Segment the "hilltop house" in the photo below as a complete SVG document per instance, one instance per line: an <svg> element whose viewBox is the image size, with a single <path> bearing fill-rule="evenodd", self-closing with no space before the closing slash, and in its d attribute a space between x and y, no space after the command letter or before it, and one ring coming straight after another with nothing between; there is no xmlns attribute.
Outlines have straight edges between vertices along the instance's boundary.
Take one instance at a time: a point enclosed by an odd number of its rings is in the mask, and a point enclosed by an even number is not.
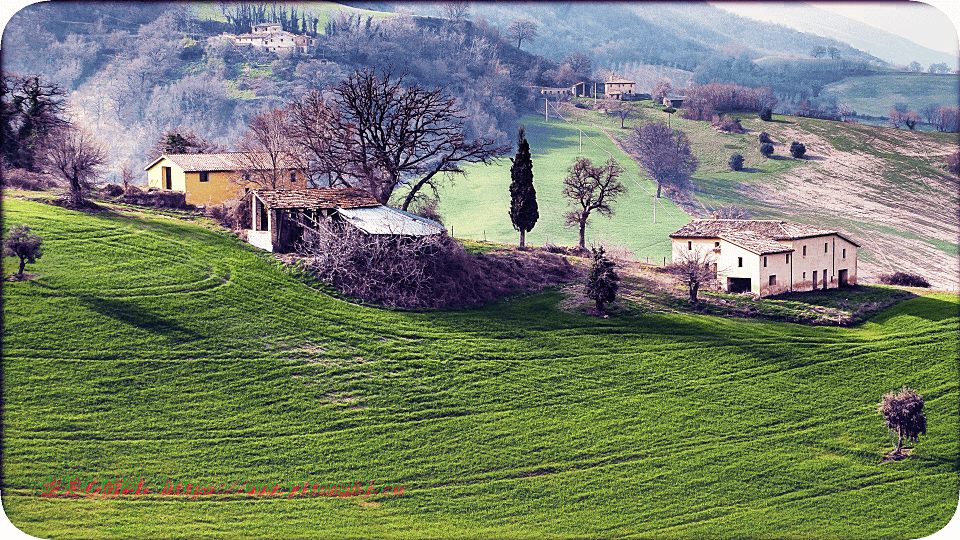
<svg viewBox="0 0 960 540"><path fill-rule="evenodd" d="M253 189L246 196L250 200L252 229L246 232L247 242L266 251L284 253L294 249L306 231L319 229L324 221L346 223L369 235L404 236L426 236L445 233L445 229L437 222L403 211L382 205L367 192L357 188L310 188L306 189Z"/></svg>
<svg viewBox="0 0 960 540"><path fill-rule="evenodd" d="M728 292L752 292L762 297L787 292L833 288L857 284L857 250L859 244L837 231L778 220L697 219L671 234L674 262L689 254L702 254L712 263L720 286Z"/></svg>
<svg viewBox="0 0 960 540"><path fill-rule="evenodd" d="M237 35L228 33L221 34L218 38L230 40L239 45L249 45L261 48L265 48L271 51L285 53L296 51L306 53L317 44L317 40L306 35L300 35L282 30L282 26L278 23L262 23L254 26L252 33L241 34Z"/></svg>
<svg viewBox="0 0 960 540"><path fill-rule="evenodd" d="M265 154L219 153L209 154L164 154L145 167L148 177L148 186L152 188L184 192L187 204L202 205L213 205L242 196L249 188L258 185L250 180L250 169L261 170L271 170L265 164L263 168L253 167L257 163L270 163ZM305 171L290 163L287 168L281 170L280 175L284 187L305 187L306 181Z"/></svg>
<svg viewBox="0 0 960 540"><path fill-rule="evenodd" d="M632 96L635 92L635 82L633 81L621 78L612 75L603 83L604 85L603 92L606 97L618 100L623 100L627 96Z"/></svg>

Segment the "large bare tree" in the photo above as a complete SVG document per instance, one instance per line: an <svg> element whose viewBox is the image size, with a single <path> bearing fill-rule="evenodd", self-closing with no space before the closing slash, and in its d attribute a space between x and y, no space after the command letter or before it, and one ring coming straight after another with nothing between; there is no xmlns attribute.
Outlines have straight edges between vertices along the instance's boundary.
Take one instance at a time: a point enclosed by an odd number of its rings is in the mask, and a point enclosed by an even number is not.
<svg viewBox="0 0 960 540"><path fill-rule="evenodd" d="M352 130L348 125L343 125L347 131L344 138L337 143L338 150L346 150L346 152L334 151L334 140L342 135L332 130L341 125L336 117L338 109L318 91L311 91L298 100L289 105L289 118L288 135L298 150L297 155L301 157L311 183L318 186L325 185L332 187L352 185L348 177L351 171L348 156L354 155Z"/></svg>
<svg viewBox="0 0 960 540"><path fill-rule="evenodd" d="M106 163L108 155L106 150L98 140L89 132L82 128L70 125L59 128L48 138L49 142L46 151L46 162L48 170L65 181L69 189L69 202L76 207L83 206L84 201L83 193L100 172L102 166Z"/></svg>
<svg viewBox="0 0 960 540"><path fill-rule="evenodd" d="M585 251L585 228L589 221L590 214L595 211L600 214L609 217L614 213L612 205L617 196L627 191L619 179L624 169L611 157L604 166L596 166L587 158L578 158L569 170L569 174L565 180L562 192L574 206L573 210L568 211L565 216L566 225L579 225L579 248Z"/></svg>
<svg viewBox="0 0 960 540"><path fill-rule="evenodd" d="M538 23L532 20L520 19L516 19L509 24L506 30L507 37L518 42L517 48L519 49L524 39L531 41L535 41L537 35Z"/></svg>
<svg viewBox="0 0 960 540"><path fill-rule="evenodd" d="M401 185L409 186L401 206L405 211L423 187L436 189L445 175L463 174L462 163L491 163L510 150L510 145L499 145L494 139L482 137L467 141L465 133L466 114L457 107L455 99L446 96L441 89L430 90L417 85L406 87L403 83L404 76L394 77L388 70L378 74L373 68L356 72L333 88L335 112L326 117L330 151L343 157L341 174L350 185L366 189L382 204L387 204L395 189Z"/></svg>
<svg viewBox="0 0 960 540"><path fill-rule="evenodd" d="M671 129L667 125L657 122L651 122L640 128L636 129L627 146L628 151L647 171L657 184L657 198L661 196L662 187L666 186L680 193L687 191L690 185L690 177L696 170L698 162L691 152L688 139L683 132Z"/></svg>
<svg viewBox="0 0 960 540"><path fill-rule="evenodd" d="M235 180L245 185L249 182L255 183L262 188L275 189L293 184L289 180L289 175L303 169L302 163L296 152L294 143L290 136L290 112L285 108L260 112L250 121L247 131L238 144L239 153L237 155L241 177Z"/></svg>

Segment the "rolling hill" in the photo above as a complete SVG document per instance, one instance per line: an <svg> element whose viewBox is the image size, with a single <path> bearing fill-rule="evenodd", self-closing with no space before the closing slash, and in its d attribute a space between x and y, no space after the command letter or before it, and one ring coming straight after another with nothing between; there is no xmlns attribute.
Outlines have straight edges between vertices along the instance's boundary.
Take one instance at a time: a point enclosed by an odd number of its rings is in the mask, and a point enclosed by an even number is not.
<svg viewBox="0 0 960 540"><path fill-rule="evenodd" d="M2 350L4 386L3 507L11 521L27 533L43 538L136 537L166 538L285 537L497 538L668 537L752 538L921 537L941 528L957 510L957 296L944 294L913 298L888 309L857 328L832 328L698 315L626 314L604 320L559 309L564 293L553 290L465 311L411 312L382 310L339 301L224 232L155 214L122 209L90 214L4 197L3 225L26 223L44 238L45 256L29 269L32 280L4 285ZM906 461L879 464L892 445L875 407L880 394L907 384L925 395L928 430ZM152 493L114 497L49 498L37 496L49 478L143 478ZM288 497L292 483L349 481L402 482L402 496ZM281 496L217 495L178 498L158 493L167 480L210 483L255 482L281 485Z"/></svg>
<svg viewBox="0 0 960 540"><path fill-rule="evenodd" d="M957 179L946 172L945 157L956 149L957 134L921 132L789 116L774 115L774 122L763 122L754 114L738 114L747 133L733 134L718 131L707 122L685 120L675 114L669 119L673 127L686 133L700 165L694 176L693 204L685 209L694 216L709 217L709 209L733 204L745 208L754 218L784 219L843 230L861 243L859 277L874 283L879 274L906 271L926 275L935 287L956 291L960 285L957 256L960 227L956 210L960 204ZM649 192L654 184L623 152L600 140L607 133L622 143L632 130L620 128L620 122L599 112L568 107L564 113L570 124L554 118L546 125L542 116L524 116L534 156L534 181L540 203L541 220L527 238L533 243L574 243L575 231L561 227L566 206L560 195L562 180L579 151L578 128L605 147L603 151L584 138L584 153L596 161L606 160L608 150L628 169L627 178L639 180ZM458 236L518 242L508 217L509 160L492 167L470 167L468 177L442 192L440 211ZM650 199L641 187L627 179L628 195L618 202L614 219L595 218L587 233L612 245L621 243L635 252L639 260L661 261L670 251L667 234L689 219L669 205L653 227ZM646 121L668 121L667 114L647 101L638 106L645 116L627 120L628 128ZM758 151L757 134L767 130L775 142L775 158L765 160ZM806 144L806 159L794 160L788 150L792 140ZM726 161L737 152L745 157L744 172L731 172Z"/></svg>

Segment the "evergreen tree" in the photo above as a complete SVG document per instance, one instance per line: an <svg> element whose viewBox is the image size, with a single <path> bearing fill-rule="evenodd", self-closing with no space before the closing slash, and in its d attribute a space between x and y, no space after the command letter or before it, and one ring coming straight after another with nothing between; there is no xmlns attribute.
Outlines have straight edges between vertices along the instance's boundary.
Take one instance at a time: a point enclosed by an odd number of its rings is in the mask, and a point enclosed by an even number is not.
<svg viewBox="0 0 960 540"><path fill-rule="evenodd" d="M539 217L536 193L533 183L532 161L528 143L525 137L525 130L521 125L518 135L518 150L516 157L512 159L511 174L512 181L510 187L511 198L510 217L514 228L520 232L520 247L525 246L525 233L532 230Z"/></svg>
<svg viewBox="0 0 960 540"><path fill-rule="evenodd" d="M614 269L615 263L606 258L602 246L592 250L593 261L591 270L585 288L585 295L596 302L596 309L599 315L604 315L604 305L615 300L619 278Z"/></svg>

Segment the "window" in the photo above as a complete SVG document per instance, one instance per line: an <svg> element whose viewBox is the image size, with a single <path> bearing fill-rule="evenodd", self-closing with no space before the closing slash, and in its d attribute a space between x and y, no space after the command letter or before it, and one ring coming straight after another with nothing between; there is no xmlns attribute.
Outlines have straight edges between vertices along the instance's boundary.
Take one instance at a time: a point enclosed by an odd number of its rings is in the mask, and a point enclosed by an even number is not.
<svg viewBox="0 0 960 540"><path fill-rule="evenodd" d="M209 172L205 171L201 171L200 173L199 171L199 181L202 182L209 182Z"/></svg>
<svg viewBox="0 0 960 540"><path fill-rule="evenodd" d="M720 243L719 241L715 241L715 247L720 247Z"/></svg>
<svg viewBox="0 0 960 540"><path fill-rule="evenodd" d="M742 257L738 257L738 267L743 267L743 259Z"/></svg>
<svg viewBox="0 0 960 540"><path fill-rule="evenodd" d="M802 275L802 279L805 280L806 278L806 272L803 272Z"/></svg>
<svg viewBox="0 0 960 540"><path fill-rule="evenodd" d="M290 181L291 183L295 183L296 181L296 172L290 172Z"/></svg>
<svg viewBox="0 0 960 540"><path fill-rule="evenodd" d="M777 284L776 277L775 275L770 275L769 278L769 285L772 286L776 285Z"/></svg>
<svg viewBox="0 0 960 540"><path fill-rule="evenodd" d="M825 245L824 253L828 253L828 249L829 243L825 242L824 247Z"/></svg>
<svg viewBox="0 0 960 540"><path fill-rule="evenodd" d="M786 255L786 263L789 264L790 262L790 255L788 252Z"/></svg>
<svg viewBox="0 0 960 540"><path fill-rule="evenodd" d="M842 258L846 259L846 250L844 247L842 250Z"/></svg>
<svg viewBox="0 0 960 540"><path fill-rule="evenodd" d="M692 241L688 241L688 250L692 250Z"/></svg>
<svg viewBox="0 0 960 540"><path fill-rule="evenodd" d="M768 257L764 256L763 261L763 266L766 267L767 267L767 258Z"/></svg>
<svg viewBox="0 0 960 540"><path fill-rule="evenodd" d="M807 254L807 246L803 246L802 251L803 256L805 257Z"/></svg>

